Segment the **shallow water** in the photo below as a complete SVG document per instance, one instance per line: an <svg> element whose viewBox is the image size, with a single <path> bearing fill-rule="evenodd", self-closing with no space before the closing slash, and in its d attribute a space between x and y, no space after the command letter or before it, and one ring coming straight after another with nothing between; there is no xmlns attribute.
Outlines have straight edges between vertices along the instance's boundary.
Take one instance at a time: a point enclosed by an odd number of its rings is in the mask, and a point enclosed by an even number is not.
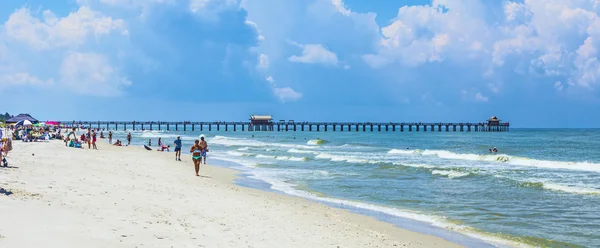
<svg viewBox="0 0 600 248"><path fill-rule="evenodd" d="M206 135L210 148L209 157L239 164L238 168L246 172L249 178L265 181L274 190L305 197L341 201L357 208L420 221L490 240L508 240L539 246L578 246L600 247L600 163L600 155L597 148L600 144L600 130L584 129L514 129L507 133L457 132L318 132L188 132L140 131L132 132L135 145L147 144L150 138L155 145L158 137L162 137L165 143L171 143L177 135L182 135L185 149L201 134ZM125 132L115 130L115 138L123 139ZM488 149L494 147L500 150L497 154L488 153Z"/></svg>

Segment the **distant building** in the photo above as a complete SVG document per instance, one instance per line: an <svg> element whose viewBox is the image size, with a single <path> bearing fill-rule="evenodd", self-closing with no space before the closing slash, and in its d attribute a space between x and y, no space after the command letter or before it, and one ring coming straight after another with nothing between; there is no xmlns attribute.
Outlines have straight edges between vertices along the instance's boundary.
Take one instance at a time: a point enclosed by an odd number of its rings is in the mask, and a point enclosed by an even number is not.
<svg viewBox="0 0 600 248"><path fill-rule="evenodd" d="M250 120L249 131L273 131L273 119L271 115L251 115Z"/></svg>
<svg viewBox="0 0 600 248"><path fill-rule="evenodd" d="M501 121L501 120L496 117L497 116L492 116L491 118L487 120L488 122L488 126L499 126Z"/></svg>

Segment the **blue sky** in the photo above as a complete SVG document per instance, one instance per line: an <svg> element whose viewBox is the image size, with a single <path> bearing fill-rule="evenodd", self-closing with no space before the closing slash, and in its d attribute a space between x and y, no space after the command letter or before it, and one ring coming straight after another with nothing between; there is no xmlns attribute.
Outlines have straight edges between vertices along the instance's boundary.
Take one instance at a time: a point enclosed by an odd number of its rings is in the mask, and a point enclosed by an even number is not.
<svg viewBox="0 0 600 248"><path fill-rule="evenodd" d="M600 45L600 2L590 0L529 0L525 1L455 0L370 1L356 0L75 0L52 1L0 1L0 112L20 113L28 112L40 119L79 120L244 120L251 114L272 114L277 119L351 121L480 121L496 115L518 127L598 127L599 115L595 114L600 102L600 63L597 58Z"/></svg>

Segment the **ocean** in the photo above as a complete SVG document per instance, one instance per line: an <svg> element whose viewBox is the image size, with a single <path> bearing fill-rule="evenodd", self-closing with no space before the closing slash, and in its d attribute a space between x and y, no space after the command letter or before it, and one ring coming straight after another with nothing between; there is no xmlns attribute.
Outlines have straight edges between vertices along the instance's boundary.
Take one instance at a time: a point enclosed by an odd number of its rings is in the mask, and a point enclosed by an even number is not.
<svg viewBox="0 0 600 248"><path fill-rule="evenodd" d="M339 207L350 208L417 231L427 230L443 237L446 230L501 246L519 244L537 247L600 247L600 152L600 129L512 129L502 133L470 132L338 132L219 132L131 131L134 145L147 144L150 138L154 146L160 136L165 143L171 143L180 134L184 143L184 152L201 134L206 137L210 150L208 157L210 164L230 167L244 172L240 184L302 197ZM126 131L113 131L115 138L124 140ZM498 153L488 152L493 147L498 148ZM467 246L480 246L476 243L466 242Z"/></svg>

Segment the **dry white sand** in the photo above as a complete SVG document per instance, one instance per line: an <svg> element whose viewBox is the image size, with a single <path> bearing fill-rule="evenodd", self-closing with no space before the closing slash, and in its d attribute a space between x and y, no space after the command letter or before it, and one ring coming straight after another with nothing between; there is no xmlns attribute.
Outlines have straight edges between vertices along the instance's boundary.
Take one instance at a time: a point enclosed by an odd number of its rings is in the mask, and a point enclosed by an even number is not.
<svg viewBox="0 0 600 248"><path fill-rule="evenodd" d="M10 164L18 168L0 168L0 187L13 193L8 195L0 193L0 247L227 247L460 247L455 244L437 237L400 229L375 219L299 198L234 185L235 171L219 167L203 167L200 173L206 177L195 177L191 159L184 154L182 162L174 161L174 154L150 151L137 147L115 147L102 143L98 145L101 150L66 148L63 143L56 141L47 143L28 143L14 142L14 150L9 156Z"/></svg>

